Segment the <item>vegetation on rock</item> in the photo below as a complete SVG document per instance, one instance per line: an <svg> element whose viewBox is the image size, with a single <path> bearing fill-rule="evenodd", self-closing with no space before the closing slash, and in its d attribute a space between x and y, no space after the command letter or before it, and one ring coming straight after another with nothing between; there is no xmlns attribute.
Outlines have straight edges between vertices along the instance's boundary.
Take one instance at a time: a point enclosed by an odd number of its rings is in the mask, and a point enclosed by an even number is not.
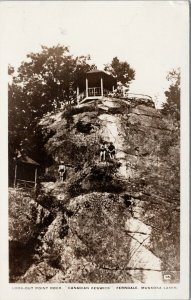
<svg viewBox="0 0 191 300"><path fill-rule="evenodd" d="M131 68L130 64L125 61L121 61L116 57L114 57L111 63L105 65L105 71L109 72L112 75L118 79L116 80L127 87L129 87L129 85L131 82L131 81L135 79L135 70L132 68Z"/></svg>
<svg viewBox="0 0 191 300"><path fill-rule="evenodd" d="M179 69L174 69L168 73L167 78L167 79L170 83L169 89L166 92L165 90L166 101L163 105L162 109L162 113L171 117L178 121L180 120L180 91L181 93L180 86L180 81L181 77L180 73L180 69L178 68Z"/></svg>

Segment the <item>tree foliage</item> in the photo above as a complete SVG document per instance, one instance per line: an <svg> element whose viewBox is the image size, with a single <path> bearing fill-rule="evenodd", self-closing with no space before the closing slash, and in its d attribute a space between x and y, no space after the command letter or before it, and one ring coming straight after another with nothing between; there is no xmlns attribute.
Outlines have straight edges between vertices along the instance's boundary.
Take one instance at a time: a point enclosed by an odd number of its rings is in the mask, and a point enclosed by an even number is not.
<svg viewBox="0 0 191 300"><path fill-rule="evenodd" d="M31 110L38 110L38 114L51 110L55 104L75 98L75 93L77 85L77 81L81 78L84 73L92 69L94 65L89 65L90 57L86 56L75 57L70 54L68 48L63 46L58 45L58 46L49 48L42 46L42 52L38 53L32 53L27 55L28 61L22 63L18 69L18 73L16 77L13 77L13 87L16 85L22 92L24 100L25 106L30 106ZM19 99L17 99L17 103L19 103Z"/></svg>
<svg viewBox="0 0 191 300"><path fill-rule="evenodd" d="M22 146L26 152L30 151L34 158L38 159L40 146L42 142L42 137L37 125L39 121L46 112L51 112L62 103L67 102L75 101L76 95L77 82L82 79L85 73L95 67L94 65L90 63L90 56L78 56L76 57L70 54L68 47L58 45L50 48L43 46L41 52L28 54L26 61L22 62L16 73L11 65L7 71L11 78L8 91L9 95L9 154L12 158L14 155L14 151Z"/></svg>
<svg viewBox="0 0 191 300"><path fill-rule="evenodd" d="M131 68L130 64L125 61L121 61L116 57L114 57L111 63L106 65L105 66L104 70L108 72L115 77L116 77L118 82L120 82L127 87L129 87L130 82L135 79L135 70Z"/></svg>
<svg viewBox="0 0 191 300"><path fill-rule="evenodd" d="M166 91L165 90L166 101L163 105L162 108L162 112L164 115L168 115L173 117L174 119L179 120L180 118L180 91L181 93L180 86L181 75L180 72L180 68L176 68L178 69L174 69L168 73L167 78L166 76L167 79L170 83L169 89Z"/></svg>

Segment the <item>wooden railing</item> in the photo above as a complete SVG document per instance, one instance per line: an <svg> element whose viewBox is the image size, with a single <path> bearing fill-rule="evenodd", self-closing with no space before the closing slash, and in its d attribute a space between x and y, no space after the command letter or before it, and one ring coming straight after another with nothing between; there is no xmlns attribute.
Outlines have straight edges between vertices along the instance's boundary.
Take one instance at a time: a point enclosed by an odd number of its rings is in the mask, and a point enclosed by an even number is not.
<svg viewBox="0 0 191 300"><path fill-rule="evenodd" d="M91 87L93 88L88 88L88 98L94 97L98 97L102 96L101 91L101 87ZM77 102L80 103L84 100L85 102L86 96L86 91L84 91L78 95L78 97ZM107 97L109 93L110 93L112 92L106 89L104 89L103 92L103 96Z"/></svg>
<svg viewBox="0 0 191 300"><path fill-rule="evenodd" d="M88 88L88 97L93 97L100 96L102 95L101 90L101 88L99 87L94 87L92 88ZM110 91L106 89L103 90L103 95L106 96L107 96Z"/></svg>
<svg viewBox="0 0 191 300"><path fill-rule="evenodd" d="M131 93L126 92L125 95L127 95L127 97L132 98L143 98L147 99L152 100L152 97L148 95L143 94Z"/></svg>
<svg viewBox="0 0 191 300"><path fill-rule="evenodd" d="M36 182L34 181L30 181L18 179L17 180L16 186L19 187L32 188L36 188Z"/></svg>
<svg viewBox="0 0 191 300"><path fill-rule="evenodd" d="M94 87L92 88L88 88L88 97L92 97L93 95L93 97L97 96L101 96L101 87Z"/></svg>

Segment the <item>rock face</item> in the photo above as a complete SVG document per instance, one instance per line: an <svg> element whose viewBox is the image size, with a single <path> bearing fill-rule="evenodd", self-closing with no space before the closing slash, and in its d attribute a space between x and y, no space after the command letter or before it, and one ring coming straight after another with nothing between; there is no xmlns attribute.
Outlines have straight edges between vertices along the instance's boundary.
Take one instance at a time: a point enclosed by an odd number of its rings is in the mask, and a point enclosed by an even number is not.
<svg viewBox="0 0 191 300"><path fill-rule="evenodd" d="M31 238L35 237L37 231L39 226L46 222L50 215L50 212L37 203L33 198L30 193L20 191L19 189L15 190L16 189L10 189L9 192L9 236L11 241L19 242L23 244L27 244Z"/></svg>
<svg viewBox="0 0 191 300"><path fill-rule="evenodd" d="M52 219L49 211L37 203L31 193L24 192L18 189L10 189L9 194L9 236L10 270L10 281L14 282L23 272L29 268L33 260L33 254L35 247L38 243L39 236L44 234L43 228L52 221Z"/></svg>
<svg viewBox="0 0 191 300"><path fill-rule="evenodd" d="M179 282L179 130L171 120L164 119L152 105L118 99L105 98L96 102L91 102L63 111L52 117L48 116L41 120L40 124L44 131L44 135L47 140L46 149L55 162L47 171L55 178L55 182L41 183L41 189L35 201L53 216L53 221L47 227L35 252L33 260L27 270L17 278L17 282L60 282L93 283L152 283L159 284L164 282L164 275L171 275L171 282ZM105 161L99 162L99 146L100 142L113 142L116 148L116 160L110 160L107 156ZM58 181L57 163L63 159L67 166L66 180L62 182Z"/></svg>

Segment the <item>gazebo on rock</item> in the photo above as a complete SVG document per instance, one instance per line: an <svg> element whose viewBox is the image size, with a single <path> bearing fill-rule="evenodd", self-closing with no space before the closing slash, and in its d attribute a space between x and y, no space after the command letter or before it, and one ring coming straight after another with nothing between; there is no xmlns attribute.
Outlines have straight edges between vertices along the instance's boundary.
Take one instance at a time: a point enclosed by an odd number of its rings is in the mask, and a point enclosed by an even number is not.
<svg viewBox="0 0 191 300"><path fill-rule="evenodd" d="M39 163L38 163L26 155L24 154L20 155L22 156L16 158L15 166L14 185L15 189L17 187L22 187L29 188L33 187L36 188L37 184L37 171L40 166Z"/></svg>
<svg viewBox="0 0 191 300"><path fill-rule="evenodd" d="M78 104L83 102L87 100L88 99L98 99L108 95L108 93L113 91L117 86L117 82L116 78L103 71L95 69L86 73L84 78L81 78L78 83L77 90L77 102Z"/></svg>

